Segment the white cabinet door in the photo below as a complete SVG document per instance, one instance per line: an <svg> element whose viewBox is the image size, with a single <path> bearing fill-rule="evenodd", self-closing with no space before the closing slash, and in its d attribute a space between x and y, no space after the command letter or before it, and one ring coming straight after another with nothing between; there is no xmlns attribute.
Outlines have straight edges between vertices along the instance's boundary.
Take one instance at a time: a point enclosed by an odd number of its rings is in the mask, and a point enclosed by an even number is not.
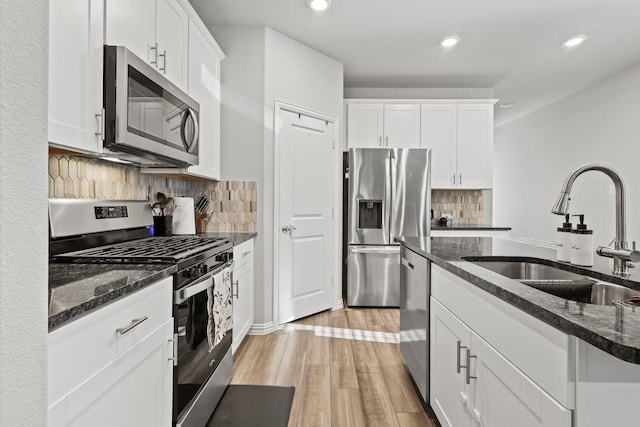
<svg viewBox="0 0 640 427"><path fill-rule="evenodd" d="M384 117L384 109L383 104L347 104L347 148L379 148L383 147Z"/></svg>
<svg viewBox="0 0 640 427"><path fill-rule="evenodd" d="M420 146L424 148L431 148L432 152L431 167L431 180L432 188L437 189L445 189L452 188L454 184L454 177L456 173L456 152L457 130L457 114L458 108L457 104L423 104L421 107L421 127Z"/></svg>
<svg viewBox="0 0 640 427"><path fill-rule="evenodd" d="M465 357L465 350L470 346L470 330L457 318L436 300L431 297L430 316L430 334L431 338L430 355L430 404L442 426L447 427L465 427L472 425L470 389L466 384Z"/></svg>
<svg viewBox="0 0 640 427"><path fill-rule="evenodd" d="M491 427L571 427L572 423L571 411L559 404L493 348L476 334L472 332L471 353L475 356L472 360L472 372L476 379L471 379L471 384L474 388L474 403L471 413L477 425Z"/></svg>
<svg viewBox="0 0 640 427"><path fill-rule="evenodd" d="M173 319L170 319L122 355L110 363L68 394L60 401L49 408L49 427L73 426L112 427L112 426L149 427L171 426L172 418L173 344Z"/></svg>
<svg viewBox="0 0 640 427"><path fill-rule="evenodd" d="M156 0L107 0L106 5L106 43L113 45L119 45L124 46L139 57L154 65L157 59L156 39Z"/></svg>
<svg viewBox="0 0 640 427"><path fill-rule="evenodd" d="M122 45L166 75L169 80L183 90L186 90L187 73L188 23L188 17L186 12L176 0L108 0L106 6L106 43L113 45Z"/></svg>
<svg viewBox="0 0 640 427"><path fill-rule="evenodd" d="M158 62L157 67L170 81L182 89L186 90L188 62L189 19L185 10L178 4L176 0L157 0L156 7L156 27L155 39L157 44L158 54Z"/></svg>
<svg viewBox="0 0 640 427"><path fill-rule="evenodd" d="M102 91L104 0L50 0L49 5L49 90L48 113L48 140L54 145L82 152L96 153L102 151L102 137L95 134L101 131Z"/></svg>
<svg viewBox="0 0 640 427"><path fill-rule="evenodd" d="M253 245L254 239L250 240L234 247L234 260L237 264L234 266L233 279L234 283L233 318L233 335L232 350L234 354L247 334L253 323L254 289L254 274Z"/></svg>
<svg viewBox="0 0 640 427"><path fill-rule="evenodd" d="M199 103L200 109L199 163L197 166L192 166L187 169L189 173L211 179L220 180L220 60L211 45L212 41L211 35L202 33L195 25L189 25L189 46L188 93Z"/></svg>
<svg viewBox="0 0 640 427"><path fill-rule="evenodd" d="M420 146L420 106L416 104L384 104L384 148L416 148Z"/></svg>
<svg viewBox="0 0 640 427"><path fill-rule="evenodd" d="M459 104L458 109L457 156L457 188L491 188L493 175L493 104Z"/></svg>

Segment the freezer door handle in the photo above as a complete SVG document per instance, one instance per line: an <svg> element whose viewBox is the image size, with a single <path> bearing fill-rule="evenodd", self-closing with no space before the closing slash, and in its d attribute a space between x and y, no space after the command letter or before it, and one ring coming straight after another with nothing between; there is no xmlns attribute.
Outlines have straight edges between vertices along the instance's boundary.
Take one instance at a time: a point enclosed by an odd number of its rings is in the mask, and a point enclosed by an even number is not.
<svg viewBox="0 0 640 427"><path fill-rule="evenodd" d="M395 254L400 252L400 246L379 246L371 247L355 246L351 246L349 249L350 253L360 253L365 254L369 253L390 254Z"/></svg>

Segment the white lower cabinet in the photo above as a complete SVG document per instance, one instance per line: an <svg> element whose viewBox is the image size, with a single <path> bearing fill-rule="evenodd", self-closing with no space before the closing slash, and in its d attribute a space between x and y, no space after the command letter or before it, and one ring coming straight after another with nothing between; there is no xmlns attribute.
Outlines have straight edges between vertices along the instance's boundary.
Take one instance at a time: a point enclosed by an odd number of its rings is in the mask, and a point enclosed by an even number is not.
<svg viewBox="0 0 640 427"><path fill-rule="evenodd" d="M171 315L171 299L172 279L168 278L121 299L54 331L49 334L49 390L48 427L79 426L105 427L109 426L154 427L171 426L172 418L173 350L173 319Z"/></svg>
<svg viewBox="0 0 640 427"><path fill-rule="evenodd" d="M571 427L571 411L558 403L452 313L432 297L431 302L431 334L432 338L431 369L431 404L442 425L451 427L474 426L499 427Z"/></svg>
<svg viewBox="0 0 640 427"><path fill-rule="evenodd" d="M254 247L254 239L250 239L234 247L233 252L234 260L233 283L233 331L232 350L234 354L247 334L253 323L254 289L254 263L253 259Z"/></svg>

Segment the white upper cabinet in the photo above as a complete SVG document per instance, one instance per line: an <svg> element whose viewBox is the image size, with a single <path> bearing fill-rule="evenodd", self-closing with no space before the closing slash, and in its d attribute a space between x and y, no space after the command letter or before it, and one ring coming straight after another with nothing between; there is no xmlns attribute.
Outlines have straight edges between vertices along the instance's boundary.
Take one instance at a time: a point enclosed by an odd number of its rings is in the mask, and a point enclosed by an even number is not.
<svg viewBox="0 0 640 427"><path fill-rule="evenodd" d="M382 104L348 104L347 109L347 148L378 148L382 147L383 141L383 132L384 124L383 120L384 108Z"/></svg>
<svg viewBox="0 0 640 427"><path fill-rule="evenodd" d="M347 148L406 148L419 147L420 135L420 107L416 104L397 104L356 103L347 105Z"/></svg>
<svg viewBox="0 0 640 427"><path fill-rule="evenodd" d="M188 35L189 19L187 13L177 0L109 0L106 4L106 44L124 46L156 68L181 89L186 91L188 59Z"/></svg>
<svg viewBox="0 0 640 427"><path fill-rule="evenodd" d="M453 186L453 176L456 172L456 152L457 130L457 104L423 104L421 107L421 147L432 148L431 171L431 182L432 188L448 188Z"/></svg>
<svg viewBox="0 0 640 427"><path fill-rule="evenodd" d="M439 189L479 189L492 187L493 167L493 100L489 103L449 104L422 104L421 109L421 146L432 148L432 188Z"/></svg>
<svg viewBox="0 0 640 427"><path fill-rule="evenodd" d="M199 103L200 109L199 165L188 167L187 172L191 174L207 178L220 180L220 59L214 47L215 43L209 32L200 30L196 24L192 23L189 27L189 66L188 93Z"/></svg>
<svg viewBox="0 0 640 427"><path fill-rule="evenodd" d="M48 113L48 140L52 145L81 152L97 153L102 151L102 82L104 31L104 0L50 0L49 5L49 90Z"/></svg>
<svg viewBox="0 0 640 427"><path fill-rule="evenodd" d="M457 151L457 171L458 175L457 188L492 188L493 175L493 104L463 104L458 106L458 126L456 147Z"/></svg>

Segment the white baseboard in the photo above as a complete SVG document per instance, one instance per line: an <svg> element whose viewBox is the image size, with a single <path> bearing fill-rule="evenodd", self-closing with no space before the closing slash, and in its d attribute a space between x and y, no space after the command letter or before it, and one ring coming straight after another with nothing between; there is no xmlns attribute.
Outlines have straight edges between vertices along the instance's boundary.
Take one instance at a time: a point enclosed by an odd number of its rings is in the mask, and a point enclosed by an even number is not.
<svg viewBox="0 0 640 427"><path fill-rule="evenodd" d="M257 323L252 324L248 332L249 335L265 335L276 331L276 327L275 329L273 322L266 322L268 323L259 324L255 324Z"/></svg>
<svg viewBox="0 0 640 427"><path fill-rule="evenodd" d="M344 302L342 298L341 298L336 301L335 302L332 308L332 310L339 310L344 308Z"/></svg>

